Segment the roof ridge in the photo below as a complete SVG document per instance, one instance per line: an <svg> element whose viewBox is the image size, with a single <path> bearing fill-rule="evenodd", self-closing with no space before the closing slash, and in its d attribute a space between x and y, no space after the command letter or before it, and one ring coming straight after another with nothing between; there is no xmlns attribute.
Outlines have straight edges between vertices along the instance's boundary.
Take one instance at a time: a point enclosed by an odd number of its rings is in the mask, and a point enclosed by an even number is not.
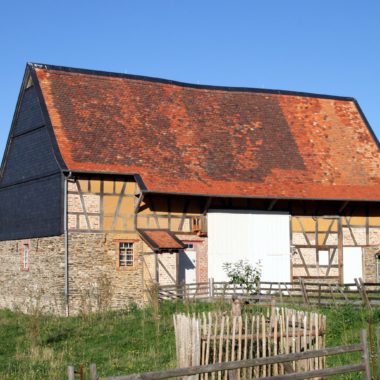
<svg viewBox="0 0 380 380"><path fill-rule="evenodd" d="M28 62L28 66L35 69L53 70L74 73L92 75L104 76L121 78L166 84L185 87L200 89L216 90L236 92L244 92L261 93L294 96L340 100L351 101L357 102L357 100L353 97L324 94L289 90L267 89L250 87L228 86L222 86L202 84L197 84L162 78L141 75L121 73L108 71L96 70L55 65L38 63Z"/></svg>

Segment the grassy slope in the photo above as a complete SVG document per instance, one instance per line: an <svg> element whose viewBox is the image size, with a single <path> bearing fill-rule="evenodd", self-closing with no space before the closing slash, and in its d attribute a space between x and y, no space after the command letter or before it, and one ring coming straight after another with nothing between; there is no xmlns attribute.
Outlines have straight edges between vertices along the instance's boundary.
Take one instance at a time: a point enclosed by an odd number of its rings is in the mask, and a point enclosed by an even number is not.
<svg viewBox="0 0 380 380"><path fill-rule="evenodd" d="M93 361L97 364L100 376L123 374L166 368L175 366L175 346L172 322L172 313L178 311L199 311L214 307L206 304L191 305L173 304L164 304L158 313L151 309L139 310L133 307L129 310L77 317L63 318L36 315L28 316L8 311L0 311L0 379L64 379L67 366L74 365L78 368L81 363L86 367ZM356 342L359 338L359 330L365 326L369 317L374 325L380 323L380 310L375 310L371 315L361 310L348 307L341 307L321 310L327 315L328 327L327 346ZM342 359L332 359L333 365L344 363ZM225 304L216 306L220 308L226 308Z"/></svg>

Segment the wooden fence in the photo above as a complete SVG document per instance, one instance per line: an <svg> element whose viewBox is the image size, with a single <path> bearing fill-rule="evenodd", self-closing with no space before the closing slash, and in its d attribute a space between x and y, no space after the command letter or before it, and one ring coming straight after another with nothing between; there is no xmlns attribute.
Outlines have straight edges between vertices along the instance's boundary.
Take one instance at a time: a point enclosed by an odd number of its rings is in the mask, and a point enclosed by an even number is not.
<svg viewBox="0 0 380 380"><path fill-rule="evenodd" d="M362 353L360 362L340 366L318 369L311 369L301 372L259 377L262 380L285 380L289 379L297 380L326 377L336 375L357 372L362 372L365 380L370 380L371 376L369 348L366 331L362 330L360 336L360 343L327 348L296 353L284 354L269 357L235 361L182 368L173 369L121 376L113 376L100 379L103 380L154 380L174 378L199 378L200 375L207 376L211 379L216 378L218 373L225 371L228 375L228 380L236 380L238 375L238 371L253 367L273 366L296 361L315 360L320 360L332 355L339 355L356 352ZM97 380L96 367L93 363L90 380ZM378 332L378 343L379 341L379 330ZM70 380L74 379L69 377Z"/></svg>
<svg viewBox="0 0 380 380"><path fill-rule="evenodd" d="M200 283L177 285L166 285L158 287L158 299L163 300L192 299L196 300L209 299L229 299L236 296L248 299L254 302L259 302L268 303L273 299L282 304L324 305L334 305L345 304L364 305L369 308L373 305L380 305L380 283L365 283L360 279L355 279L355 283L341 284L332 283L332 284L325 283L305 282L302 278L297 282L290 283L282 282L261 282L257 290L253 293L248 293L245 289L240 286L224 282L215 282L211 279L208 283Z"/></svg>
<svg viewBox="0 0 380 380"><path fill-rule="evenodd" d="M173 316L176 340L177 358L177 367L187 367L197 365L205 365L238 360L246 360L320 349L325 347L325 329L326 321L325 316L320 314L281 308L273 308L270 315L256 314L245 314L241 316L234 316L218 313L207 313L189 315L179 314ZM237 373L237 380L270 376L308 370L315 370L323 368L325 364L322 358L315 358L284 365L280 364L266 365L259 367L245 368ZM210 379L227 379L227 374L220 371L214 375ZM201 380L209 377L201 375Z"/></svg>

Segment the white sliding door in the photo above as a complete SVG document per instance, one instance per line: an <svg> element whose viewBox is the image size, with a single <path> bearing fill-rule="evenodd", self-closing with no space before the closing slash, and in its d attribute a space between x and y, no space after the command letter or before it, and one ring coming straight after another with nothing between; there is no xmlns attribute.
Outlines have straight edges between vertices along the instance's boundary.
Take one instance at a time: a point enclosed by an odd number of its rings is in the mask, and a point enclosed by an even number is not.
<svg viewBox="0 0 380 380"><path fill-rule="evenodd" d="M343 247L343 283L354 283L355 278L363 277L362 260L362 247Z"/></svg>
<svg viewBox="0 0 380 380"><path fill-rule="evenodd" d="M289 224L289 215L285 213L236 211L211 210L208 214L208 267L209 277L213 277L217 281L225 281L227 278L222 268L223 263L228 262L235 262L242 259L247 259L250 263L255 264L260 260L262 265L262 281L290 281L290 247Z"/></svg>

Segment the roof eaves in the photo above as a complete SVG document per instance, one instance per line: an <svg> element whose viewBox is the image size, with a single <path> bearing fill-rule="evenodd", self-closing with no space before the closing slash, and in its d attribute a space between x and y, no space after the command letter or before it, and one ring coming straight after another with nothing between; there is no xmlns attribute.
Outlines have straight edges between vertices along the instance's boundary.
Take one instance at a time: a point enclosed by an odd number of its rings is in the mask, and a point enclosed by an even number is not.
<svg viewBox="0 0 380 380"><path fill-rule="evenodd" d="M105 176L110 176L129 177L133 177L136 182L138 185L141 191L148 191L146 186L140 174L136 173L132 173L124 172L126 173L115 172L97 171L75 170L66 169L62 171L64 175L84 175Z"/></svg>
<svg viewBox="0 0 380 380"><path fill-rule="evenodd" d="M148 190L143 191L144 195L163 195L186 196L208 197L213 198L223 198L246 199L256 199L279 200L294 200L317 201L336 201L340 202L344 201L355 202L379 202L380 200L368 199L342 198L320 198L300 197L278 196L268 196L248 195L226 194L208 194L180 192L171 192Z"/></svg>

